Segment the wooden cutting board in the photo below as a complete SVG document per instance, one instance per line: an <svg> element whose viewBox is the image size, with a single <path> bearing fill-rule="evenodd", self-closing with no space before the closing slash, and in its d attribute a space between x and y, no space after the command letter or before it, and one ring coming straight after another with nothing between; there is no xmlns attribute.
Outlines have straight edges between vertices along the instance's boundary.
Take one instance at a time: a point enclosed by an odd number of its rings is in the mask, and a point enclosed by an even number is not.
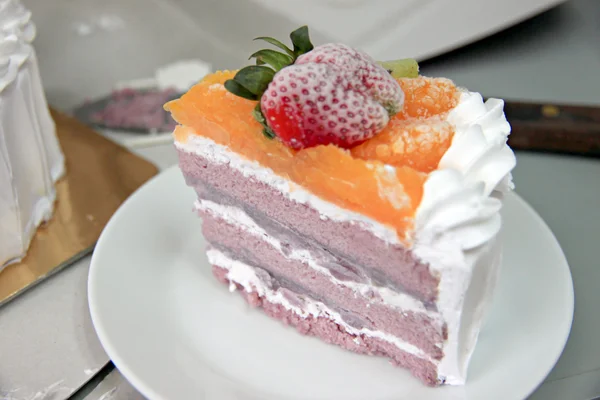
<svg viewBox="0 0 600 400"><path fill-rule="evenodd" d="M157 173L158 169L152 164L102 136L73 118L54 110L50 110L56 124L58 138L65 155L67 173L57 184L57 201L54 215L50 221L39 229L33 239L26 257L19 263L10 265L0 272L0 305L4 304L30 288L91 252L103 229L110 218L120 205L138 188Z"/></svg>

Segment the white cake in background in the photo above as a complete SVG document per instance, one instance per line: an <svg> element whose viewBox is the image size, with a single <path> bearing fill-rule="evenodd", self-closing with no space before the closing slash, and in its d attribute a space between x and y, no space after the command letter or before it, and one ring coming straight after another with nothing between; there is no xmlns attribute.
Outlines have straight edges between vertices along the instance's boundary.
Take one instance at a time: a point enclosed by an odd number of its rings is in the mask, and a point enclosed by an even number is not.
<svg viewBox="0 0 600 400"><path fill-rule="evenodd" d="M36 55L32 43L36 33L35 27L31 20L31 13L17 0L0 0L0 270L7 264L21 260L26 254L32 239L41 223L50 219L53 214L56 198L55 182L65 174L65 160L56 136L55 126L50 114L42 86Z"/></svg>

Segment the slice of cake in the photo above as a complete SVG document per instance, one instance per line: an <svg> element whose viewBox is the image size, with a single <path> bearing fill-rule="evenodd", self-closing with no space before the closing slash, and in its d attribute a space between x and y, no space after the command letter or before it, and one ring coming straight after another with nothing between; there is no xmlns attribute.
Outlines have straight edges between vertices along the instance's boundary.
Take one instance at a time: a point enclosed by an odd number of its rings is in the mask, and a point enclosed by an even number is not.
<svg viewBox="0 0 600 400"><path fill-rule="evenodd" d="M40 76L36 54L32 44L36 32L35 25L30 21L31 13L17 0L0 0L0 270L9 263L21 260L26 254L32 238L40 224L50 219L53 213L56 196L55 183L65 172L65 160L55 133L55 125L48 108Z"/></svg>
<svg viewBox="0 0 600 400"><path fill-rule="evenodd" d="M292 33L293 49L271 38L265 39L283 51L263 50L253 54L258 63L235 72L224 71L210 74L179 99L165 105L179 124L173 133L186 183L197 191L196 209L202 218L204 236L210 244L207 254L217 279L240 292L250 304L304 333L359 353L389 357L393 363L406 368L428 385L464 384L468 366L496 280L501 257L500 239L502 194L512 189L511 172L516 160L506 141L511 129L503 114L503 102L494 98L484 102L481 95L456 86L449 79L420 77L414 60L378 64L363 53L338 43L312 47L306 26Z"/></svg>

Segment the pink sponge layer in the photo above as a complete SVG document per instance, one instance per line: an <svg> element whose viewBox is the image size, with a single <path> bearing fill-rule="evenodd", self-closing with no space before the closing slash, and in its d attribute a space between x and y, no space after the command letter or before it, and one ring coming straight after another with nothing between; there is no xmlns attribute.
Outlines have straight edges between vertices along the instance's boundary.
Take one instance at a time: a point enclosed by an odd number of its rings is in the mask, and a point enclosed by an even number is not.
<svg viewBox="0 0 600 400"><path fill-rule="evenodd" d="M414 375L429 386L437 386L441 383L438 377L436 368L431 362L402 351L392 344L377 338L369 337L362 335L358 336L350 334L330 319L322 317L315 318L311 316L303 318L280 305L269 302L255 292L246 292L242 286L229 280L227 276L227 270L215 265L212 272L218 280L226 285L235 284L238 290L250 305L254 307L261 307L266 314L281 321L285 324L295 327L298 332L304 335L317 337L327 343L334 344L351 351L362 354L388 357L394 365L409 369Z"/></svg>
<svg viewBox="0 0 600 400"><path fill-rule="evenodd" d="M317 243L328 251L363 267L380 286L387 286L409 294L427 303L432 303L437 301L439 277L430 271L429 266L422 262L407 249L399 245L392 245L376 237L369 231L350 221L340 222L324 218L316 209L286 198L281 192L253 178L246 177L242 173L226 164L218 164L197 155L179 150L179 165L189 186L194 187L200 198L207 198L223 205L226 200L230 205L244 209L250 206L268 218L292 229L299 235Z"/></svg>

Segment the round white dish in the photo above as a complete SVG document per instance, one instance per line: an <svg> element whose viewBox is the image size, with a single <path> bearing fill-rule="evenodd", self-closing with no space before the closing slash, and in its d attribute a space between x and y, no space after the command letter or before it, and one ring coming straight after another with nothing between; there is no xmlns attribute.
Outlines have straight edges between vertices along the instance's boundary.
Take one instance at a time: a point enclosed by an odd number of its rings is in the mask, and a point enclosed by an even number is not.
<svg viewBox="0 0 600 400"><path fill-rule="evenodd" d="M495 299L471 362L468 381L464 387L427 388L405 370L391 366L385 359L357 355L302 335L246 305L242 298L214 279L206 259L200 221L191 209L195 194L186 186L178 168L172 167L151 180L127 200L115 214L100 237L93 255L88 283L89 305L94 326L104 348L119 370L132 385L149 399L173 399L200 398L208 400L302 399L389 400L414 399L524 399L543 381L561 354L569 334L573 317L574 299L572 280L567 262L553 234L536 212L516 194L507 197L504 209L505 254Z"/></svg>

